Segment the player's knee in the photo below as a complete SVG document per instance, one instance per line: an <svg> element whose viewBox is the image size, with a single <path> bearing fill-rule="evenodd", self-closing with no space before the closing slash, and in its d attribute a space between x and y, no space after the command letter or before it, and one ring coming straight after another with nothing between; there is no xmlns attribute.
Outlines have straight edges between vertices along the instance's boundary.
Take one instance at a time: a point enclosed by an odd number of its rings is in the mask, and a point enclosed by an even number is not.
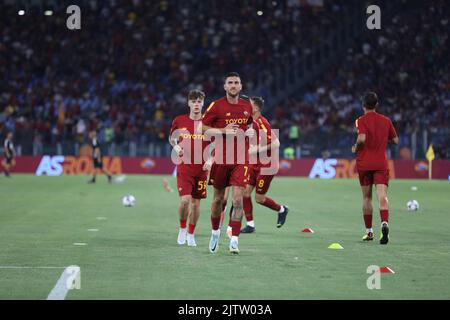
<svg viewBox="0 0 450 320"><path fill-rule="evenodd" d="M200 203L197 201L191 201L191 206L192 210L199 210L200 207Z"/></svg>
<svg viewBox="0 0 450 320"><path fill-rule="evenodd" d="M184 207L185 207L189 206L190 200L191 200L189 196L183 196L182 198L181 196L180 205Z"/></svg>
<svg viewBox="0 0 450 320"><path fill-rule="evenodd" d="M233 198L232 203L233 207L236 208L242 208L243 206L242 198L235 197L237 198Z"/></svg>
<svg viewBox="0 0 450 320"><path fill-rule="evenodd" d="M223 201L222 197L214 197L212 201L212 205L215 206L220 206L221 208Z"/></svg>
<svg viewBox="0 0 450 320"><path fill-rule="evenodd" d="M370 204L372 201L372 197L370 196L364 196L363 199L364 204Z"/></svg>

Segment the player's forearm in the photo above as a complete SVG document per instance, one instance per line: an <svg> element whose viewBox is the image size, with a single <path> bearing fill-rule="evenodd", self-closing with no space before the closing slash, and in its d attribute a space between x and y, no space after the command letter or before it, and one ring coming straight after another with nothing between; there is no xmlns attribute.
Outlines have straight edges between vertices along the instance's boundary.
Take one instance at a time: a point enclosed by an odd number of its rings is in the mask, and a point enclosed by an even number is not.
<svg viewBox="0 0 450 320"><path fill-rule="evenodd" d="M391 144L398 145L398 137L395 137L389 141Z"/></svg>
<svg viewBox="0 0 450 320"><path fill-rule="evenodd" d="M171 137L169 137L168 141L171 146L174 147L176 147L174 146L178 144L178 143L177 139L175 139Z"/></svg>
<svg viewBox="0 0 450 320"><path fill-rule="evenodd" d="M225 132L225 128L215 128L202 124L202 134L206 133L207 132L209 136L220 134L224 134Z"/></svg>
<svg viewBox="0 0 450 320"><path fill-rule="evenodd" d="M354 147L354 152L357 152L363 147L364 143L364 142L357 140L353 147Z"/></svg>
<svg viewBox="0 0 450 320"><path fill-rule="evenodd" d="M279 140L277 139L268 144L263 146L258 146L258 153L267 152L268 150L272 150L278 148L279 148L280 144Z"/></svg>
<svg viewBox="0 0 450 320"><path fill-rule="evenodd" d="M213 162L214 158L214 154L213 156L214 150L214 144L212 143L211 142L208 146L208 152L206 161L210 161Z"/></svg>

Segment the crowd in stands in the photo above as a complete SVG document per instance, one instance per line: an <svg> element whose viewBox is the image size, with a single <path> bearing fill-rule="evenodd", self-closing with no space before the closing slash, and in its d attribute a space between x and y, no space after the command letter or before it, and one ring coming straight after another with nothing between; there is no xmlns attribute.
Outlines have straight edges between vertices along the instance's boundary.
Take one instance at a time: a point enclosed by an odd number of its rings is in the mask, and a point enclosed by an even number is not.
<svg viewBox="0 0 450 320"><path fill-rule="evenodd" d="M89 130L98 129L101 141L120 145L132 141L139 144L166 143L171 121L174 116L186 110L186 92L196 86L206 92L209 100L223 94L221 76L230 71L239 71L243 78L246 94L259 85L258 75L264 74L266 66L276 64L279 60L291 61L316 46L352 6L351 0L323 1L324 6L317 7L304 4L302 0L264 1L255 0L203 1L143 1L92 1L82 7L82 28L78 32L66 29L65 7L56 11L52 17L45 16L36 8L32 8L23 16L18 16L16 6L4 6L0 23L0 136L10 130L15 132L16 145L21 145L23 154L32 154L32 144L53 145L59 142L85 142ZM349 49L347 57L301 93L287 99L279 106L269 106L274 127L282 128L282 143L302 144L309 134L328 134L340 129L348 133L340 143L353 138L353 122L360 113L360 95L369 88L380 93L381 103L380 111L393 117L398 131L402 133L402 143L408 146L410 133L416 128L425 126L432 131L448 130L450 98L448 20L450 15L448 2L436 0L422 11L411 14L398 14L390 25L355 42L357 46Z"/></svg>
<svg viewBox="0 0 450 320"><path fill-rule="evenodd" d="M329 149L347 147L348 153L355 138L354 132L355 128L355 119L362 114L361 97L365 91L370 90L377 92L381 101L378 111L391 117L398 132L400 140L400 147L411 147L412 132L417 131L417 143L422 151L423 129L428 132L428 142L433 142L438 158L450 158L450 33L450 2L443 0L432 2L407 14L400 12L394 16L391 23L384 21L381 30L373 33L367 32L356 42L357 46L348 49L347 56L313 84L307 87L302 93L292 97L275 108L274 125L283 129L283 141L289 141L296 137L294 127L298 127L304 138L304 143L327 140Z"/></svg>

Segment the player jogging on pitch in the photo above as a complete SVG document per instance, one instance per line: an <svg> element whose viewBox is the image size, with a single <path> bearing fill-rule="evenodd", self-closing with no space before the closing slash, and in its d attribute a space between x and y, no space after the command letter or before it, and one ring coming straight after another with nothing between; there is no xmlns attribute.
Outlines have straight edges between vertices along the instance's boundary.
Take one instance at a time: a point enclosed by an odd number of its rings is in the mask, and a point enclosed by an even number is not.
<svg viewBox="0 0 450 320"><path fill-rule="evenodd" d="M262 175L261 168L266 167L270 167L271 163L267 164L262 164L260 158L262 153L267 152L267 156L270 157L272 151L277 152L280 145L279 139L275 136L272 136L271 127L267 119L261 114L264 104L264 100L260 97L251 97L250 100L253 110L253 127L256 131L257 141L258 145L250 146L249 155L258 154L257 163L250 165L247 186L244 193L243 202L244 211L247 222L246 227L241 230L241 233L251 233L255 231L255 227L253 217L253 206L251 198L252 191L256 188L255 197L256 202L278 213L277 226L279 229L285 223L289 208L285 205L281 205L266 195L268 191L274 175Z"/></svg>
<svg viewBox="0 0 450 320"><path fill-rule="evenodd" d="M208 143L204 139L203 134L197 134L201 125L202 110L204 103L205 94L199 90L191 90L188 95L188 105L190 110L189 114L182 115L178 116L173 120L170 134L169 141L178 157L185 159L189 159L188 164L183 162L177 165L177 185L180 198L179 209L178 208L180 227L177 241L179 245L183 245L187 242L188 246L196 246L194 234L195 229L200 213L200 200L205 199L207 195L206 186L208 171L211 167L211 160L203 161L203 156L199 164L195 163L194 154L197 153L203 154L204 149ZM187 231L186 223L189 216L189 225ZM202 142L195 144L195 140ZM177 130L177 134L173 134Z"/></svg>
<svg viewBox="0 0 450 320"><path fill-rule="evenodd" d="M204 114L202 130L209 136L213 137L216 147L214 151L214 163L211 169L210 182L214 188L214 196L211 207L211 215L212 233L209 245L210 253L216 253L219 245L220 231L220 219L226 186L232 186L232 196L233 212L231 220L232 234L229 246L230 253L239 254L238 239L240 232L243 209L242 199L247 182L246 178L248 174L245 167L248 162L248 142L246 137L248 126L252 124L252 108L250 102L238 96L242 89L241 79L238 73L228 73L224 78L224 88L226 96L211 103ZM221 141L224 146L219 146Z"/></svg>
<svg viewBox="0 0 450 320"><path fill-rule="evenodd" d="M97 171L100 170L107 175L108 181L110 183L111 183L112 177L108 170L103 167L102 156L101 150L100 149L100 145L97 138L97 133L94 129L93 131L91 131L89 135L91 139L91 145L93 149L93 167L94 165L93 175L92 179L87 182L90 183L95 183L96 179Z"/></svg>
<svg viewBox="0 0 450 320"><path fill-rule="evenodd" d="M358 133L357 141L352 148L352 152L357 154L356 164L363 196L363 215L367 233L363 238L364 242L373 240L372 218L372 185L375 185L378 200L381 219L381 233L380 244L387 244L389 240L389 228L388 224L389 216L389 210L387 192L389 181L389 174L386 150L387 142L398 144L398 139L395 128L389 118L376 112L378 105L378 98L375 92L367 92L363 99L363 103L364 115L360 117L356 120L356 126Z"/></svg>

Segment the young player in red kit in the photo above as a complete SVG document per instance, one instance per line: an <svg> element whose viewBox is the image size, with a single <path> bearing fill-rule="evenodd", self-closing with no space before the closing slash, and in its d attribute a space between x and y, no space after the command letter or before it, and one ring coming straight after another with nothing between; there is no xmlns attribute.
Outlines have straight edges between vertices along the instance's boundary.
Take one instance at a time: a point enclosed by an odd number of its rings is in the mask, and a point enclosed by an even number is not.
<svg viewBox="0 0 450 320"><path fill-rule="evenodd" d="M270 167L273 163L261 164L261 155L267 152L267 157L271 159L271 152L277 152L280 145L278 138L272 135L270 124L266 118L262 116L261 112L264 105L264 100L260 97L251 97L250 100L253 110L253 127L256 131L257 141L258 145L254 146L250 146L249 154L258 154L257 163L250 166L247 186L244 194L243 201L244 211L247 222L246 227L240 231L243 233L251 233L255 231L255 227L253 217L253 206L251 198L252 191L256 188L255 197L256 202L278 213L277 226L279 228L284 224L289 210L287 206L279 204L266 195L269 189L271 182L275 174L263 174L260 169Z"/></svg>
<svg viewBox="0 0 450 320"><path fill-rule="evenodd" d="M220 219L225 191L228 186L232 186L232 203L234 208L231 220L232 234L229 246L230 253L239 254L238 239L240 232L243 209L242 198L247 182L246 178L247 174L245 167L248 162L248 142L245 137L248 126L252 124L252 108L249 102L239 96L242 86L239 74L235 73L229 73L224 78L224 88L226 96L211 103L204 114L202 122L202 130L208 136L212 137L215 146L214 155L214 163L211 169L210 182L214 188L214 196L211 207L211 213L212 233L209 246L210 253L217 253L220 234Z"/></svg>
<svg viewBox="0 0 450 320"><path fill-rule="evenodd" d="M188 95L188 103L190 110L189 114L177 116L173 121L170 134L169 141L178 157L182 158L183 162L177 165L177 185L180 198L179 210L180 227L177 241L179 245L183 245L187 242L188 246L196 246L194 234L195 229L200 213L200 200L206 198L206 183L208 171L211 163L202 159L203 151L208 143L203 139L203 135L198 133L202 115L201 111L204 103L205 94L201 91L197 90L191 90ZM194 156L197 152L201 157L197 162ZM189 225L187 230L186 223L189 215Z"/></svg>
<svg viewBox="0 0 450 320"><path fill-rule="evenodd" d="M243 204L244 212L247 222L246 227L241 230L241 233L252 233L256 230L253 218L253 206L251 198L251 194L256 186L256 191L255 198L256 202L273 210L278 213L277 226L279 228L285 223L286 217L289 211L288 207L279 204L269 197L266 196L273 178L275 174L261 174L261 168L267 168L275 164L266 162L262 165L261 161L261 157L264 152L271 161L276 160L271 158L271 152L277 152L280 144L277 137L272 137L271 126L267 119L261 115L261 111L264 105L264 100L260 97L250 97L253 112L252 116L254 120L253 127L256 133L256 137L257 145L253 146L251 145L249 149L249 155L257 154L257 163L249 165L248 169L247 184L243 198ZM228 225L227 232L228 236L231 237L231 229ZM278 162L276 166L278 170ZM230 214L232 209L231 207Z"/></svg>
<svg viewBox="0 0 450 320"><path fill-rule="evenodd" d="M356 120L356 126L358 133L356 144L352 148L352 152L357 154L356 164L363 195L363 212L366 229L366 234L363 238L364 242L373 240L372 218L372 185L375 185L378 200L381 219L381 233L380 244L387 244L389 240L389 210L387 194L387 190L389 182L389 174L386 150L387 143L398 144L398 138L394 126L389 118L376 112L378 105L378 96L373 92L367 92L363 99L363 103L364 115L360 117Z"/></svg>

